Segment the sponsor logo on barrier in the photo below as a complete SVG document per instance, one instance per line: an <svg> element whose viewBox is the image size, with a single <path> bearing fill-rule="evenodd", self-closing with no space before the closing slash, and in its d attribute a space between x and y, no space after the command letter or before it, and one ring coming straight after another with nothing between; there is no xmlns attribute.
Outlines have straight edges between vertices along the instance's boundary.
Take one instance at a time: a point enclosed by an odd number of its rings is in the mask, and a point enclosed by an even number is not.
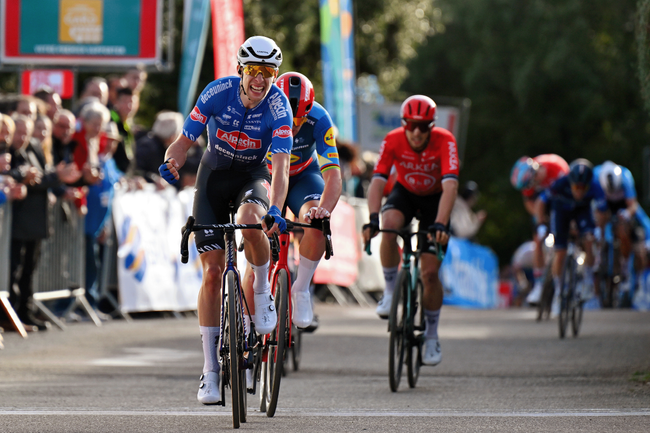
<svg viewBox="0 0 650 433"><path fill-rule="evenodd" d="M203 124L205 124L207 120L207 117L201 113L199 109L195 106L190 115L190 117L193 121L197 121Z"/></svg>
<svg viewBox="0 0 650 433"><path fill-rule="evenodd" d="M250 138L245 132L241 132L238 137L236 132L231 133L218 129L216 134L218 139L228 143L233 149L242 150L257 149L261 149L261 140L257 139Z"/></svg>

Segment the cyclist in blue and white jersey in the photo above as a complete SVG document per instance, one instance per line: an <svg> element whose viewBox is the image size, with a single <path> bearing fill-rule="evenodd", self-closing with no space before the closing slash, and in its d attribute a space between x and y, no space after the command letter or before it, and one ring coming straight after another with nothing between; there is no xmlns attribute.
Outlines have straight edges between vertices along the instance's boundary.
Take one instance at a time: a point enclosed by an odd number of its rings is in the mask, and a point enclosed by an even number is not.
<svg viewBox="0 0 650 433"><path fill-rule="evenodd" d="M638 202L636 192L634 179L629 169L616 164L611 161L607 161L594 168L594 177L597 178L607 200L608 209L604 212L597 212L596 217L598 226L602 228L611 219L615 216L616 224L613 228L620 242L620 251L624 261L621 267L622 287L629 290L628 269L627 264L633 249L635 253L635 266L637 270L644 269L646 265L646 251L650 246L650 219Z"/></svg>
<svg viewBox="0 0 650 433"><path fill-rule="evenodd" d="M300 221L309 223L312 219L321 219L329 216L339 200L342 188L342 181L333 123L327 111L318 103L314 101L314 91L311 81L305 76L296 72L286 72L279 77L276 84L289 99L293 115L293 147L291 155L290 178L286 204L292 212ZM299 328L310 327L312 331L317 325L314 320L311 297L309 290L310 282L325 251L325 239L321 231L308 229L300 241L300 258L296 280L292 283L292 321ZM268 152L267 157L269 168L273 171L272 154Z"/></svg>
<svg viewBox="0 0 650 433"><path fill-rule="evenodd" d="M592 248L594 238L593 234L595 226L591 205L594 200L598 210L606 210L606 201L597 180L593 175L593 166L588 160L581 158L570 163L568 174L559 178L546 190L539 196L536 205L536 215L539 221L544 221L543 217L546 211L547 206L550 206L550 229L554 236L554 245L555 253L552 265L552 272L555 289L551 310L552 314L557 315L559 311L560 279L562 268L566 255L571 221L575 221L578 230L583 242L583 249L586 253L585 264L584 280L589 286L593 286L593 274L594 256ZM544 239L548 232L548 227L544 224L538 224L537 233L540 238Z"/></svg>
<svg viewBox="0 0 650 433"><path fill-rule="evenodd" d="M206 86L184 124L182 133L168 149L159 171L164 178L172 183L179 179L178 171L185 162L187 152L207 126L208 144L198 171L193 207L193 214L198 224L221 224L229 222L229 203L233 202L237 210L236 222L243 224L258 224L265 214L275 217L275 224L264 231L244 230L245 254L255 273L254 303L248 302L253 312L257 333L268 334L276 327L277 317L268 279L270 253L267 235L287 229L280 210L284 203L287 189L291 149L293 141L291 129L291 111L287 97L274 83L282 60L282 52L273 40L258 35L246 40L238 50L238 77L232 76L218 79ZM215 404L220 400L219 375L220 368L216 351L220 332L221 279L225 263L224 239L222 231L205 230L194 233L203 269L203 279L198 300L199 325L203 343L204 367L197 399L204 404ZM271 179L266 162L267 152L271 152L276 175Z"/></svg>

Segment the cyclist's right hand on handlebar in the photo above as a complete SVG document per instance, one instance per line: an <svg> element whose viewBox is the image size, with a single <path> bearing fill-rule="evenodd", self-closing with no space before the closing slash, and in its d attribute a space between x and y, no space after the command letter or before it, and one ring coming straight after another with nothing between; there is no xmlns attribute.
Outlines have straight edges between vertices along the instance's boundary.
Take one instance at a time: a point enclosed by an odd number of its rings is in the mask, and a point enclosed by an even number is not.
<svg viewBox="0 0 650 433"><path fill-rule="evenodd" d="M280 209L276 206L271 206L266 214L273 218L279 229L282 234L286 231L287 225L285 219L282 217ZM272 227L267 227L267 230L271 230ZM264 217L261 219L264 220Z"/></svg>
<svg viewBox="0 0 650 433"><path fill-rule="evenodd" d="M375 212L370 214L370 219L369 223L368 223L363 226L364 236L365 238L366 230L367 229L369 230L367 240L375 236L379 233L380 228L379 221L379 214Z"/></svg>
<svg viewBox="0 0 650 433"><path fill-rule="evenodd" d="M179 178L178 169L178 165L174 158L168 158L158 169L160 174L168 183L173 185L178 182Z"/></svg>

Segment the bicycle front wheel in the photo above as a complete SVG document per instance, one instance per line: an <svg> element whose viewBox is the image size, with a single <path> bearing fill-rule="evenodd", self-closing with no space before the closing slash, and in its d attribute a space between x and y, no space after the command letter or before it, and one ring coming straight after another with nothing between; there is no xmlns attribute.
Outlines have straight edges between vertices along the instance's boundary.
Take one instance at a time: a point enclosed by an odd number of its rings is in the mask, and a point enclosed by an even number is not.
<svg viewBox="0 0 650 433"><path fill-rule="evenodd" d="M406 358L408 383L410 388L415 388L419 376L420 368L422 364L421 359L421 349L423 344L425 325L424 309L422 303L423 292L424 290L422 281L418 278L415 291L411 296L410 315L407 319L407 351Z"/></svg>
<svg viewBox="0 0 650 433"><path fill-rule="evenodd" d="M405 317L407 313L407 298L410 287L410 273L402 269L398 276L398 283L395 288L393 296L389 318L390 337L389 356L389 383L391 391L396 392L398 388L401 377L405 354L405 338L406 324Z"/></svg>
<svg viewBox="0 0 650 433"><path fill-rule="evenodd" d="M572 255L568 254L564 263L562 275L560 297L560 311L558 316L559 332L560 338L565 338L566 332L570 318L571 304L576 282L575 267L575 261Z"/></svg>
<svg viewBox="0 0 650 433"><path fill-rule="evenodd" d="M301 336L302 332L296 327L292 325L292 337L291 354L293 371L298 371L300 363L301 357Z"/></svg>
<svg viewBox="0 0 650 433"><path fill-rule="evenodd" d="M288 340L288 323L289 319L288 314L288 276L285 270L281 269L278 273L275 296L275 304L278 317L278 323L276 328L271 335L271 343L269 347L267 366L267 380L268 386L266 411L267 417L273 417L276 410L278 400L283 368Z"/></svg>
<svg viewBox="0 0 650 433"><path fill-rule="evenodd" d="M240 407L241 401L240 390L240 376L238 349L238 342L237 338L238 334L237 316L240 315L237 309L238 301L236 279L234 272L229 272L226 278L226 291L227 301L225 304L224 321L226 328L224 336L228 344L226 356L227 356L227 363L229 367L231 395L232 399L233 428L239 428L240 424Z"/></svg>

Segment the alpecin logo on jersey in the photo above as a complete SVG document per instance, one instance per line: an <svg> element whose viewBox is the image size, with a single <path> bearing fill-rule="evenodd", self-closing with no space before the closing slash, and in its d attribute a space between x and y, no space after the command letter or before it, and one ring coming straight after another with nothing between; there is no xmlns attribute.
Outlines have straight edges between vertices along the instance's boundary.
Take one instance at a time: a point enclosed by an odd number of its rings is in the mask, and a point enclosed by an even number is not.
<svg viewBox="0 0 650 433"><path fill-rule="evenodd" d="M195 121L197 121L203 124L205 124L207 120L207 117L201 113L199 109L195 106L190 115L190 118Z"/></svg>
<svg viewBox="0 0 650 433"><path fill-rule="evenodd" d="M241 132L239 137L235 131L231 133L218 129L216 134L217 138L227 143L234 149L240 150L259 149L261 148L261 140L257 139L250 138L245 132Z"/></svg>
<svg viewBox="0 0 650 433"><path fill-rule="evenodd" d="M285 125L284 125L279 128L273 131L273 137L287 138L292 137L292 130L289 126Z"/></svg>

